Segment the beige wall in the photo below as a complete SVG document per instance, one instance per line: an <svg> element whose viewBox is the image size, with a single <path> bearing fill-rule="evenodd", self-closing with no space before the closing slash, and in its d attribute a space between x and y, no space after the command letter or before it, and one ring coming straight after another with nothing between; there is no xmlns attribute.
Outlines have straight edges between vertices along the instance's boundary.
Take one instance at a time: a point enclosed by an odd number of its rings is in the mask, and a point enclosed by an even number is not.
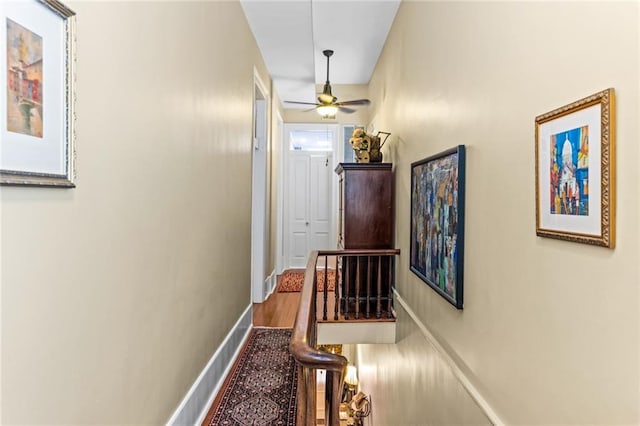
<svg viewBox="0 0 640 426"><path fill-rule="evenodd" d="M238 2L70 2L78 17L77 134L77 189L67 190L2 187L2 424L164 424L250 301L251 135L253 68L256 63L265 83L270 80Z"/></svg>
<svg viewBox="0 0 640 426"><path fill-rule="evenodd" d="M378 127L388 129L395 135L385 156L395 162L396 186L397 247L403 250L398 266L398 291L447 351L502 420L508 424L636 424L640 422L639 293L639 147L639 5L635 2L403 2L369 87L375 108L371 113ZM614 250L536 237L534 193L534 117L608 87L614 87L617 95L617 246ZM459 312L409 271L410 163L459 144L467 145L465 308ZM374 424L394 424L428 396L419 383L402 375L389 377L390 366L372 364L367 377L383 376L399 394L391 402L382 395L374 395L374 408L387 414ZM401 357L388 363L413 358L426 369L433 368L421 342L400 340ZM370 347L362 354L369 359L384 355L385 348ZM457 399L448 401L448 410L457 410Z"/></svg>
<svg viewBox="0 0 640 426"><path fill-rule="evenodd" d="M372 395L372 413L370 421L367 425L417 425L488 425L492 423L475 401L457 379L451 369L434 346L428 342L416 323L396 300L395 306L397 317L397 344L358 345L355 357L348 357L359 365L360 388L366 393Z"/></svg>
<svg viewBox="0 0 640 426"><path fill-rule="evenodd" d="M289 104L284 104L284 121L288 123L314 123L337 124L348 124L363 125L369 122L370 106L365 106L355 107L356 111L354 113L348 114L338 112L335 120L324 120L316 111L310 111L304 112L306 109L291 109ZM368 85L354 85L332 84L332 94L338 98L338 102L359 99L363 99L368 97ZM316 93L322 93L324 85L316 85Z"/></svg>

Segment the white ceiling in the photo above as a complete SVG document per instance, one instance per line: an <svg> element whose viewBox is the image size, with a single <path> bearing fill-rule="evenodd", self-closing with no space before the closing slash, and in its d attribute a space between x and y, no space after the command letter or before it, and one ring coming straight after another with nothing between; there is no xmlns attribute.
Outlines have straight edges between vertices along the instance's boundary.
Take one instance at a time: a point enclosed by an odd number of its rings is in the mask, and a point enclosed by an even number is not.
<svg viewBox="0 0 640 426"><path fill-rule="evenodd" d="M315 84L323 84L326 79L326 58L321 52L327 49L335 50L330 62L330 80L332 84L367 84L377 61L401 0L290 0L286 1L260 0L241 0L243 9L279 95L282 100L312 102L316 101ZM338 92L333 95L340 97ZM293 106L284 104L288 108Z"/></svg>

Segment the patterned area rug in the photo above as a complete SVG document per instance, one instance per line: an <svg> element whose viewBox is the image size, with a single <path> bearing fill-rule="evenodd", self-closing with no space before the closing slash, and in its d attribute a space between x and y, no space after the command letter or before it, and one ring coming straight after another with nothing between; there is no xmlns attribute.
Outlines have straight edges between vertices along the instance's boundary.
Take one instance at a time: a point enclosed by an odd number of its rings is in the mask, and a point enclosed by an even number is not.
<svg viewBox="0 0 640 426"><path fill-rule="evenodd" d="M288 351L288 347L291 336L291 329L254 328L249 335L247 342L221 392L203 424L211 426L226 425L254 426L273 425L295 425L296 415L297 373L294 360Z"/></svg>
<svg viewBox="0 0 640 426"><path fill-rule="evenodd" d="M287 270L282 273L278 287L276 292L300 292L302 289L304 281L304 271L294 270ZM324 270L317 271L318 283L318 291L324 291L324 286L325 278ZM333 291L335 287L335 270L328 270L329 284L328 291Z"/></svg>

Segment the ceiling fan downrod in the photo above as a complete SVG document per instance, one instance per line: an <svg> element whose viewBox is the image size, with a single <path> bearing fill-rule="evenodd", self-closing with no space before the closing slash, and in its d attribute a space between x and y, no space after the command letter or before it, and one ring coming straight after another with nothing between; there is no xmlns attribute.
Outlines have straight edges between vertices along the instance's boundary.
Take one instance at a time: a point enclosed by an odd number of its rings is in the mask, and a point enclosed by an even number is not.
<svg viewBox="0 0 640 426"><path fill-rule="evenodd" d="M329 58L333 55L334 51L332 50L323 50L324 57L325 55L327 59L327 72L326 81L324 86L322 95L319 99L321 103L328 103L335 102L335 98L332 94L329 78L329 62L330 62Z"/></svg>
<svg viewBox="0 0 640 426"><path fill-rule="evenodd" d="M326 75L327 75L326 79L326 83L329 83L329 58L333 55L334 51L332 50L324 50L323 53L327 58L327 71Z"/></svg>

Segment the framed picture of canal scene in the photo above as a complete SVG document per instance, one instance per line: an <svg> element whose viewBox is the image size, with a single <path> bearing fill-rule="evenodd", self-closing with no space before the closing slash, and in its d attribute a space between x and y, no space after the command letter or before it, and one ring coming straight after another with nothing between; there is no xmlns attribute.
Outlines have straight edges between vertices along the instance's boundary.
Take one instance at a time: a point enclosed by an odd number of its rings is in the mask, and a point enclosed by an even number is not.
<svg viewBox="0 0 640 426"><path fill-rule="evenodd" d="M2 40L0 52L0 134L0 183L7 185L27 185L61 187L74 187L74 106L75 26L74 13L57 0L24 0L4 3L0 13L0 36Z"/></svg>
<svg viewBox="0 0 640 426"><path fill-rule="evenodd" d="M613 248L615 243L615 133L614 90L610 88L537 117L535 121L536 232L538 236L547 237Z"/></svg>
<svg viewBox="0 0 640 426"><path fill-rule="evenodd" d="M464 227L465 193L465 145L460 145L456 147L413 163L411 167L411 200L410 269L445 299L459 309L463 308Z"/></svg>

